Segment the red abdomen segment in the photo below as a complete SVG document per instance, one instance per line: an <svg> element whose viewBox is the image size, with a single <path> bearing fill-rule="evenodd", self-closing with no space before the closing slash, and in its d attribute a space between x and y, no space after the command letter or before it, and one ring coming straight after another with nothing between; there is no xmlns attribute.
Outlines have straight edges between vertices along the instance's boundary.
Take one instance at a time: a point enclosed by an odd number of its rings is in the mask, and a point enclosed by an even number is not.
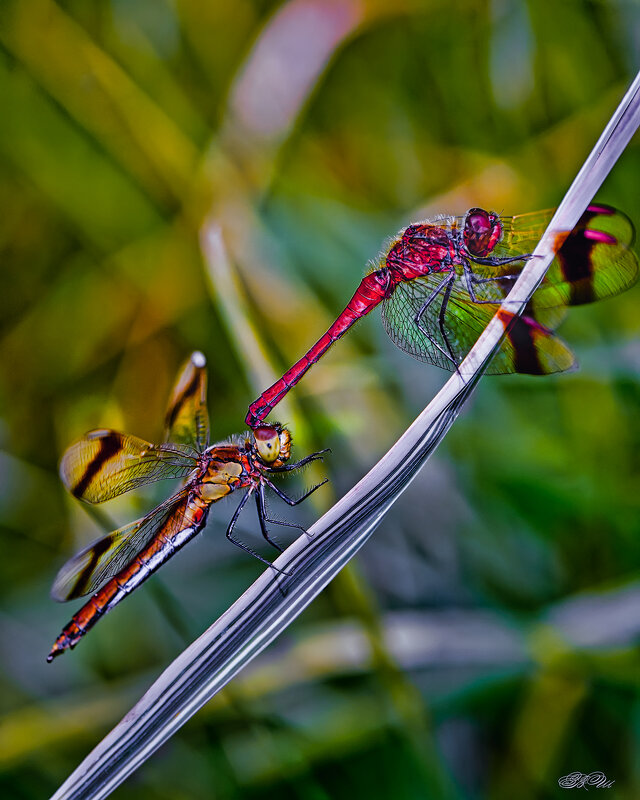
<svg viewBox="0 0 640 800"><path fill-rule="evenodd" d="M248 426L253 428L259 425L276 405L281 401L288 392L324 354L334 342L343 336L352 325L367 314L385 299L388 293L390 280L388 270L382 269L365 276L352 298L336 320L326 332L308 351L299 361L295 364L275 383L261 394L249 407L245 422Z"/></svg>
<svg viewBox="0 0 640 800"><path fill-rule="evenodd" d="M48 663L69 648L73 648L84 635L109 611L127 595L143 582L180 548L201 531L206 521L209 508L196 498L190 498L180 517L171 516L167 522L157 533L149 545L145 548L125 567L96 592L84 606L76 613L57 638L47 658ZM170 522L182 518L187 526L174 530Z"/></svg>

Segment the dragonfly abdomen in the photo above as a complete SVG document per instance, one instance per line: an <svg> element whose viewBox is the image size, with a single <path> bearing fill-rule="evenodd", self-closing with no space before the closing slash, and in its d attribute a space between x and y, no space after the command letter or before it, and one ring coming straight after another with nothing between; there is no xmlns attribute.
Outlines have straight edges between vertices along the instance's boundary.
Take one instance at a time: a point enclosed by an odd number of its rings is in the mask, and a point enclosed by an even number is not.
<svg viewBox="0 0 640 800"><path fill-rule="evenodd" d="M324 354L334 342L341 338L353 324L376 307L387 297L390 286L390 277L388 269L382 269L370 273L364 277L350 301L333 324L299 361L290 368L279 380L266 390L251 404L245 421L248 426L254 427L264 420L270 411L303 376Z"/></svg>
<svg viewBox="0 0 640 800"><path fill-rule="evenodd" d="M173 531L171 525L172 516L158 532L149 545L145 548L126 566L97 591L73 617L57 638L47 659L48 663L66 649L75 647L78 642L101 618L148 578L177 551L201 531L205 524L210 504L204 502L194 495L189 495L181 518L191 524Z"/></svg>

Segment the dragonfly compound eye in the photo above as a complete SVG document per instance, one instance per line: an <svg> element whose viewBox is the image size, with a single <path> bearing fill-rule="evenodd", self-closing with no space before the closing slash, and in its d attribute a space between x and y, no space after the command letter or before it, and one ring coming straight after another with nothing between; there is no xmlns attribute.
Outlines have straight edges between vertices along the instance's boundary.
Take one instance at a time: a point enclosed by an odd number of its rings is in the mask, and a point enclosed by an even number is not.
<svg viewBox="0 0 640 800"><path fill-rule="evenodd" d="M464 244L468 252L472 256L483 257L488 255L499 241L502 233L502 228L498 215L479 208L473 208L468 211L465 217L463 234Z"/></svg>
<svg viewBox="0 0 640 800"><path fill-rule="evenodd" d="M256 449L260 457L265 463L270 464L276 461L280 455L281 447L280 432L276 427L268 425L264 425L254 429L254 440Z"/></svg>
<svg viewBox="0 0 640 800"><path fill-rule="evenodd" d="M290 458L291 450L291 434L287 428L282 428L279 433L280 446L279 461L284 462Z"/></svg>

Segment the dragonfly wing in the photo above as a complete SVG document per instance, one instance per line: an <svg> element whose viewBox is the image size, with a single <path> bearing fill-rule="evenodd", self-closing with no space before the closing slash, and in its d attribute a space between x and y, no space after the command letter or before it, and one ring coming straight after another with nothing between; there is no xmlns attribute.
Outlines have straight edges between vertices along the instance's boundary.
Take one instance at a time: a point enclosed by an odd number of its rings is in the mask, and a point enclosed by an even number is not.
<svg viewBox="0 0 640 800"><path fill-rule="evenodd" d="M165 418L166 435L164 440L187 445L200 452L207 448L209 435L209 423L207 407L207 381L205 356L196 350L182 369L171 395Z"/></svg>
<svg viewBox="0 0 640 800"><path fill-rule="evenodd" d="M544 281L535 294L532 303L534 310L562 305L578 305L613 296L624 291L634 284L638 276L638 261L631 248L635 234L632 222L622 213L606 205L592 204L587 209L574 229L568 235L559 233L557 238L558 252L548 271ZM553 215L553 210L502 218L504 236L491 254L499 257L531 253ZM499 267L499 271L505 274L515 265L506 264ZM518 266L515 272L519 272L523 266Z"/></svg>
<svg viewBox="0 0 640 800"><path fill-rule="evenodd" d="M502 374L516 372L522 374L541 375L569 371L576 368L576 360L573 353L564 341L535 317L527 314L526 310L520 317L507 312L501 312L500 318L505 328L506 333L499 349L489 365L488 374Z"/></svg>
<svg viewBox="0 0 640 800"><path fill-rule="evenodd" d="M51 589L51 597L61 603L93 592L131 562L141 550L145 548L161 530L167 539L184 520L184 513L188 500L189 490L185 489L170 498L143 518L108 534L82 550L68 561L60 570Z"/></svg>
<svg viewBox="0 0 640 800"><path fill-rule="evenodd" d="M399 284L390 296L382 302L382 317L383 327L393 342L401 349L418 360L427 362L448 370L454 367L437 345L448 352L437 323L437 313L442 301L442 296L434 301L422 317L422 325L433 339L433 342L417 327L415 319L429 296L435 290L442 279L441 275L428 275L421 279L409 282ZM453 356L458 357L460 353L454 350Z"/></svg>
<svg viewBox="0 0 640 800"><path fill-rule="evenodd" d="M65 451L60 464L60 476L67 489L75 496L91 503L100 503L144 484L163 479L185 477L197 466L197 455L188 448L170 445L155 445L136 437L105 429L88 432Z"/></svg>
<svg viewBox="0 0 640 800"><path fill-rule="evenodd" d="M416 325L416 317L443 278L441 273L399 284L392 295L384 301L382 312L384 326L393 341L403 350L419 360L425 361L451 371L456 367L445 354L450 352L458 365L462 361L498 309L498 303L476 303L472 301L460 275L455 278L445 309L442 313L443 293L427 307L420 320L426 335ZM502 316L507 332L499 349L487 368L488 375L518 372L529 374L545 374L568 370L574 366L574 356L565 343L531 315L526 314L522 317Z"/></svg>

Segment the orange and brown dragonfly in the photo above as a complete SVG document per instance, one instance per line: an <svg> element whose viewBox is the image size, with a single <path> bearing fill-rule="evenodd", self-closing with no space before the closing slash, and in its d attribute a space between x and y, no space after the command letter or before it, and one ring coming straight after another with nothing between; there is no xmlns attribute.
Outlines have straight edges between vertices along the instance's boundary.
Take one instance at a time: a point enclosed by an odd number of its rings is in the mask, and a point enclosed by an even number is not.
<svg viewBox="0 0 640 800"><path fill-rule="evenodd" d="M262 536L278 550L283 551L269 535L267 523L302 528L296 524L270 519L267 514L264 490L268 487L289 505L297 505L323 484L318 484L294 501L272 482L271 476L297 469L322 456L322 452L312 454L294 463L289 463L292 439L288 429L279 424L267 424L257 427L245 436L238 435L225 442L208 445L209 425L206 401L206 362L202 353L195 352L181 372L171 396L167 412L165 443L156 445L136 437L105 429L91 431L76 442L64 453L60 466L61 479L73 495L90 503L101 503L132 489L166 478L187 478L182 488L144 517L109 534L82 550L62 567L52 587L52 597L61 602L96 592L64 628L52 647L47 662L75 645L96 622L143 582L174 554L204 528L211 505L238 490L246 490L225 532L229 540L269 566L274 566L232 535L242 509L252 495L255 499Z"/></svg>

